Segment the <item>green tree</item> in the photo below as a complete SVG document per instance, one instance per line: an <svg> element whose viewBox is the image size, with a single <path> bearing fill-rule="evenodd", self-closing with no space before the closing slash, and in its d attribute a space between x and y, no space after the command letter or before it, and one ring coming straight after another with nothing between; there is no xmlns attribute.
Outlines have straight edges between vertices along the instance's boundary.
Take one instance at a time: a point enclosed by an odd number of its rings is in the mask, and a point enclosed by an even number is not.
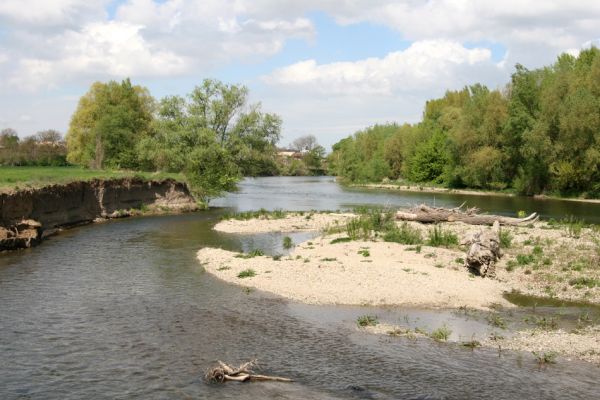
<svg viewBox="0 0 600 400"><path fill-rule="evenodd" d="M95 82L90 89L80 100L77 108L72 117L66 138L68 151L67 158L69 162L94 168L130 168L134 169L139 167L135 148L140 139L147 134L152 118L154 102L147 89L140 86L133 86L128 78L120 83L113 81L107 83Z"/></svg>

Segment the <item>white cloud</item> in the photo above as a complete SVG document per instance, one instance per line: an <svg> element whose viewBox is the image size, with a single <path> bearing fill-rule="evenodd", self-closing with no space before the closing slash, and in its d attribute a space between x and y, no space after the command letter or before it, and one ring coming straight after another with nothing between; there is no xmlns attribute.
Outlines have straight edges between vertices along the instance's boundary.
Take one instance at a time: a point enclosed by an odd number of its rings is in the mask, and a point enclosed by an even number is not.
<svg viewBox="0 0 600 400"><path fill-rule="evenodd" d="M354 62L340 62L318 65L315 60L303 61L275 71L263 79L268 83L274 85L291 85L305 88L309 87L316 91L329 94L370 94L391 95L398 92L428 91L432 88L464 82L473 79L469 72L474 68L496 68L491 61L491 51L483 48L468 49L456 42L441 40L427 40L413 43L407 50L390 53L383 58L370 58Z"/></svg>
<svg viewBox="0 0 600 400"><path fill-rule="evenodd" d="M111 0L54 0L50 1L46 0L3 0L0 3L0 20L4 19L12 23L23 24L32 24L37 28L49 26L61 25L85 21L91 18L98 18L107 14L104 8Z"/></svg>
<svg viewBox="0 0 600 400"><path fill-rule="evenodd" d="M188 63L186 59L171 52L153 48L140 34L141 26L112 21L105 23L93 23L86 26L80 31L69 31L48 40L47 44L56 51L52 59L26 58L20 60L18 69L9 80L10 84L28 90L34 90L40 87L52 87L65 79L70 79L75 75L83 75L89 77L104 76L121 78L129 76L143 77L148 76L167 76L180 73L187 68Z"/></svg>

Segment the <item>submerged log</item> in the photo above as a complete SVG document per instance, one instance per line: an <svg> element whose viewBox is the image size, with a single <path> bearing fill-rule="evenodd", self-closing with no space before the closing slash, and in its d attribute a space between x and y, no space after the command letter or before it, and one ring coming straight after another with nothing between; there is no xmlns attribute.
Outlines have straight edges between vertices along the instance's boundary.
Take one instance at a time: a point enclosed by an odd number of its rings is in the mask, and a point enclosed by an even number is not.
<svg viewBox="0 0 600 400"><path fill-rule="evenodd" d="M459 221L467 224L478 225L493 225L496 220L501 225L518 225L532 223L538 220L538 216L536 212L524 218L517 218L505 217L494 215L479 214L479 209L475 208L470 208L462 209L464 204L459 207L450 209L446 208L433 207L422 204L405 211L398 211L396 214L396 220L412 221L424 223L453 222Z"/></svg>
<svg viewBox="0 0 600 400"><path fill-rule="evenodd" d="M500 242L500 223L495 221L491 230L487 230L476 233L462 243L469 246L465 259L465 266L474 273L483 277L487 276L491 277L495 276L495 267L497 260L501 257Z"/></svg>
<svg viewBox="0 0 600 400"><path fill-rule="evenodd" d="M292 382L292 380L288 378L273 376L254 374L254 368L257 368L257 363L255 359L251 361L243 364L236 368L233 367L221 361L217 361L218 365L208 369L206 372L204 377L207 382L212 383L223 383L227 381L247 382L248 381L267 381L288 382Z"/></svg>

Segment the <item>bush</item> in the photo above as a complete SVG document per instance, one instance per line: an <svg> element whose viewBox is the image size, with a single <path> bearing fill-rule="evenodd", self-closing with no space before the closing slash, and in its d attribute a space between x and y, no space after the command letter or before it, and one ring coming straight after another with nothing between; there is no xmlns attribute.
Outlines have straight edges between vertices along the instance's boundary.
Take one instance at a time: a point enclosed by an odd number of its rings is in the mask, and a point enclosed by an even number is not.
<svg viewBox="0 0 600 400"><path fill-rule="evenodd" d="M256 272L252 269L247 269L242 271L236 276L239 278L247 278L256 276Z"/></svg>
<svg viewBox="0 0 600 400"><path fill-rule="evenodd" d="M458 238L456 234L450 231L442 229L440 226L435 226L434 228L429 230L429 234L427 244L434 247L450 247L458 245Z"/></svg>
<svg viewBox="0 0 600 400"><path fill-rule="evenodd" d="M283 239L283 247L284 249L288 249L292 248L293 244L293 242L291 238L289 236L285 236Z"/></svg>
<svg viewBox="0 0 600 400"><path fill-rule="evenodd" d="M450 336L452 332L446 325L443 325L443 326L431 332L430 337L435 340L438 341L447 341Z"/></svg>
<svg viewBox="0 0 600 400"><path fill-rule="evenodd" d="M377 318L376 316L368 315L362 315L364 316L359 316L357 319L357 323L359 327L375 326L379 323Z"/></svg>
<svg viewBox="0 0 600 400"><path fill-rule="evenodd" d="M399 226L394 225L394 227L386 232L383 237L384 241L388 242L392 242L404 244L409 245L414 245L422 243L423 239L421 233L418 229L411 227L408 223L404 222Z"/></svg>

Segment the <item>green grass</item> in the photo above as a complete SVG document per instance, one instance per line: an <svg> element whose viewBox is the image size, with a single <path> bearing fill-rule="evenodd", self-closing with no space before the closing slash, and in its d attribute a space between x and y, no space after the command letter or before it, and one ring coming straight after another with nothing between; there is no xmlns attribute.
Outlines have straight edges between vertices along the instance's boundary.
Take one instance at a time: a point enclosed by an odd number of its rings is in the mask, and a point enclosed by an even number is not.
<svg viewBox="0 0 600 400"><path fill-rule="evenodd" d="M539 365L552 364L556 363L557 353L555 352L532 352L535 358Z"/></svg>
<svg viewBox="0 0 600 400"><path fill-rule="evenodd" d="M598 279L591 278L585 277L580 277L569 280L569 284L576 287L577 288L581 288L585 287L589 288L593 288L597 286L600 286L600 280Z"/></svg>
<svg viewBox="0 0 600 400"><path fill-rule="evenodd" d="M453 247L458 245L458 236L454 233L450 231L446 230L439 226L434 226L429 232L427 244L434 247Z"/></svg>
<svg viewBox="0 0 600 400"><path fill-rule="evenodd" d="M109 179L114 178L137 177L144 179L161 179L172 178L180 181L184 181L183 174L145 172L133 171L107 170L94 170L78 167L18 167L0 166L0 191L6 191L15 189L32 188L36 188L54 184L64 184L76 181L86 181L94 179Z"/></svg>
<svg viewBox="0 0 600 400"><path fill-rule="evenodd" d="M257 218L276 219L281 219L285 217L288 213L280 209L277 209L273 211L268 211L262 207L261 209L253 211L249 211L234 213L226 213L221 216L221 220L227 220L231 219L238 220L248 220Z"/></svg>
<svg viewBox="0 0 600 400"><path fill-rule="evenodd" d="M357 325L361 327L374 326L375 326L379 323L377 318L376 316L368 315L362 315L364 316L359 316L357 319Z"/></svg>
<svg viewBox="0 0 600 400"><path fill-rule="evenodd" d="M330 244L349 242L353 240L349 237L341 237L339 238L338 238L331 240Z"/></svg>
<svg viewBox="0 0 600 400"><path fill-rule="evenodd" d="M437 341L447 341L450 336L452 332L446 325L443 325L443 326L433 331L429 336L433 339Z"/></svg>
<svg viewBox="0 0 600 400"><path fill-rule="evenodd" d="M509 231L501 230L500 233L500 244L501 248L510 248L512 245L513 236Z"/></svg>
<svg viewBox="0 0 600 400"><path fill-rule="evenodd" d="M404 222L399 226L394 226L384 233L383 237L384 241L388 242L392 242L409 245L416 245L422 243L423 239L422 238L421 233L418 229L411 227L408 223Z"/></svg>
<svg viewBox="0 0 600 400"><path fill-rule="evenodd" d="M285 249L289 249L293 247L293 242L291 238L292 237L286 236L283 239L283 248Z"/></svg>
<svg viewBox="0 0 600 400"><path fill-rule="evenodd" d="M256 272L252 269L247 269L245 270L244 270L239 273L238 273L237 277L241 279L243 278L247 278L256 276Z"/></svg>
<svg viewBox="0 0 600 400"><path fill-rule="evenodd" d="M246 254L242 253L235 255L236 258L242 258L246 259L253 258L259 256L263 256L264 254L264 252L260 249L256 249Z"/></svg>

